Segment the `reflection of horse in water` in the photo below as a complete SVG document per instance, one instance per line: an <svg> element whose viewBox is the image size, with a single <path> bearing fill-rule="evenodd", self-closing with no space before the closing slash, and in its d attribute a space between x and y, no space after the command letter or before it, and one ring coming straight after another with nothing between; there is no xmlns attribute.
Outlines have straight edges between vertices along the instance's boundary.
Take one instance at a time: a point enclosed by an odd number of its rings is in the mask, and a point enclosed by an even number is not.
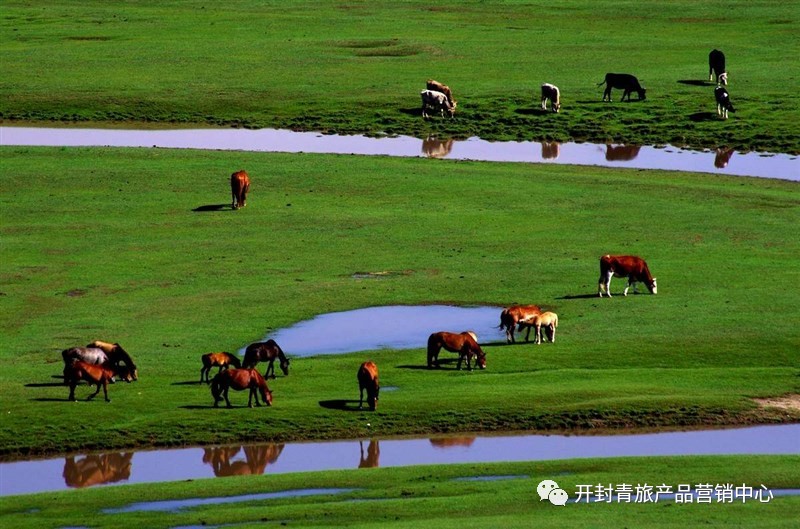
<svg viewBox="0 0 800 529"><path fill-rule="evenodd" d="M715 158L714 164L716 168L725 168L728 164L733 153L735 152L734 149L727 149L717 148Z"/></svg>
<svg viewBox="0 0 800 529"><path fill-rule="evenodd" d="M222 477L244 475L263 475L267 466L275 463L283 450L284 444L269 443L264 445L228 446L204 448L203 462L211 465L216 477ZM240 460L232 461L236 456L243 449L245 460Z"/></svg>
<svg viewBox="0 0 800 529"><path fill-rule="evenodd" d="M606 153L605 157L607 161L630 161L634 159L638 156L641 146L635 145L614 145L606 144Z"/></svg>
<svg viewBox="0 0 800 529"><path fill-rule="evenodd" d="M359 440L360 448L360 460L358 468L374 468L379 466L379 455L380 457L379 441L375 439L370 439L365 456L363 442Z"/></svg>
<svg viewBox="0 0 800 529"><path fill-rule="evenodd" d="M131 471L132 451L123 453L93 454L76 460L74 456L66 457L63 472L63 477L67 486L78 488L89 487L97 485L116 482L129 479Z"/></svg>
<svg viewBox="0 0 800 529"><path fill-rule="evenodd" d="M423 140L422 149L423 154L432 158L441 158L447 156L452 150L454 143L454 139L439 140L432 136Z"/></svg>
<svg viewBox="0 0 800 529"><path fill-rule="evenodd" d="M459 447L458 446L468 447L472 445L476 438L477 437L440 437L438 438L430 438L429 441L434 447L441 448Z"/></svg>
<svg viewBox="0 0 800 529"><path fill-rule="evenodd" d="M557 159L560 154L560 142L542 142L541 147L542 159Z"/></svg>

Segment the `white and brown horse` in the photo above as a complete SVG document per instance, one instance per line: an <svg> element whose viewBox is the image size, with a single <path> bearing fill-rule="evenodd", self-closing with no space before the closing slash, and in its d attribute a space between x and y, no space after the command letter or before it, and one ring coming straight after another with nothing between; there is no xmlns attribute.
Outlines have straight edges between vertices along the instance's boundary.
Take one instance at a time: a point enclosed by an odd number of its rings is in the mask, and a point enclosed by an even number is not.
<svg viewBox="0 0 800 529"><path fill-rule="evenodd" d="M85 346L89 348L98 348L104 351L107 355L109 361L115 364L119 364L121 362L125 364L134 381L138 380L138 369L129 353L118 343L110 343L98 340L96 340Z"/></svg>

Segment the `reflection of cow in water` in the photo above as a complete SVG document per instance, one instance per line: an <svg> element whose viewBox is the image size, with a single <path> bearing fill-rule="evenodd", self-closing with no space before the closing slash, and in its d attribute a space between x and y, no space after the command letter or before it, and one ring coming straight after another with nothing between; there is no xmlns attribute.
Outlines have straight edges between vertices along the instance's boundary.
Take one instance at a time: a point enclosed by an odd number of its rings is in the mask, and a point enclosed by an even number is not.
<svg viewBox="0 0 800 529"><path fill-rule="evenodd" d="M81 488L127 480L130 476L133 452L125 452L123 453L95 454L89 455L77 460L74 456L66 457L63 472L64 483L69 487Z"/></svg>
<svg viewBox="0 0 800 529"><path fill-rule="evenodd" d="M734 149L727 149L717 148L715 158L714 164L716 168L725 168L728 164L733 153L735 152Z"/></svg>
<svg viewBox="0 0 800 529"><path fill-rule="evenodd" d="M284 444L269 443L265 445L228 446L204 448L203 462L212 465L215 476L222 477L244 475L263 475L267 466L275 463L283 450ZM232 461L240 451L244 451L245 460Z"/></svg>
<svg viewBox="0 0 800 529"><path fill-rule="evenodd" d="M542 142L541 147L541 153L543 159L558 159L560 152L560 142Z"/></svg>
<svg viewBox="0 0 800 529"><path fill-rule="evenodd" d="M635 145L614 145L606 144L606 153L605 157L607 161L630 161L634 159L638 156L641 146Z"/></svg>
<svg viewBox="0 0 800 529"><path fill-rule="evenodd" d="M434 137L428 137L422 141L422 152L425 156L433 158L442 158L447 156L452 150L454 143L454 139L439 140Z"/></svg>
<svg viewBox="0 0 800 529"><path fill-rule="evenodd" d="M429 438L431 445L438 448L465 447L471 446L477 437L441 437L439 438Z"/></svg>
<svg viewBox="0 0 800 529"><path fill-rule="evenodd" d="M358 468L375 468L379 466L379 455L380 457L379 441L375 439L370 439L365 456L363 442L359 440L360 448L360 460Z"/></svg>

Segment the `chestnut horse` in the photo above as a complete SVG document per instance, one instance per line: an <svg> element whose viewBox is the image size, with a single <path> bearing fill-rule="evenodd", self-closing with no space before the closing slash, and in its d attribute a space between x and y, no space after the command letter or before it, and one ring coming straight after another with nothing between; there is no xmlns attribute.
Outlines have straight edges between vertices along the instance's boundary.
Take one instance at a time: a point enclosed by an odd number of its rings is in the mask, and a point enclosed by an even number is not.
<svg viewBox="0 0 800 529"><path fill-rule="evenodd" d="M250 185L250 179L245 170L239 170L239 171L232 173L230 181L231 185L232 199L232 209L238 209L246 206L246 198Z"/></svg>
<svg viewBox="0 0 800 529"><path fill-rule="evenodd" d="M289 369L289 360L280 347L274 340L270 339L265 342L259 342L251 344L247 347L242 364L242 368L254 368L259 361L268 361L269 363L264 375L265 378L275 378L274 362L276 358L280 360L280 367L284 375L288 375Z"/></svg>
<svg viewBox="0 0 800 529"><path fill-rule="evenodd" d="M241 365L239 358L232 354L227 352L215 352L202 355L201 360L203 364L200 374L200 382L206 381L205 382L210 383L209 376L210 369L215 366L218 366L218 375L223 369L227 369L232 366L239 369Z"/></svg>
<svg viewBox="0 0 800 529"><path fill-rule="evenodd" d="M70 387L70 391L68 400L72 401L76 400L74 394L78 382L85 381L92 385L96 385L97 389L94 394L90 395L87 400L93 399L99 392L102 385L106 402L110 402L108 395L107 389L109 382L113 380L114 376L118 376L129 383L131 376L126 367L121 367L107 362L101 365L90 364L81 360L75 360L70 365L65 368L65 380Z"/></svg>
<svg viewBox="0 0 800 529"><path fill-rule="evenodd" d="M134 381L138 380L138 370L130 355L122 347L119 343L110 343L98 340L96 340L85 346L88 348L98 348L102 350L107 354L109 361L115 364L124 363L127 367Z"/></svg>
<svg viewBox="0 0 800 529"><path fill-rule="evenodd" d="M558 325L558 317L556 313L550 312L545 312L534 316L532 319L520 321L518 325L518 331L522 332L523 327L527 327L527 331L525 341L528 342L531 328L535 328L535 344L542 344L542 337L541 328L545 327L547 336L550 342L554 344L555 336L555 332Z"/></svg>
<svg viewBox="0 0 800 529"><path fill-rule="evenodd" d="M357 373L357 379L359 383L360 394L359 409L363 408L363 397L365 389L367 393L367 401L371 411L377 410L377 402L379 398L379 388L380 390L378 371L377 365L371 361L362 363Z"/></svg>
<svg viewBox="0 0 800 529"><path fill-rule="evenodd" d="M443 348L448 351L458 353L459 357L457 369L461 369L462 362L466 357L466 363L468 371L472 369L471 362L475 357L475 364L481 369L485 369L486 365L486 358L484 353L478 343L476 335L472 332L467 331L461 333L439 332L434 333L429 336L427 348L427 354L428 368L439 367L438 356L441 349Z"/></svg>
<svg viewBox="0 0 800 529"><path fill-rule="evenodd" d="M534 315L542 313L540 307L536 305L512 305L501 312L499 329L505 328L508 343L515 343L514 332L519 321L531 319Z"/></svg>
<svg viewBox="0 0 800 529"><path fill-rule="evenodd" d="M234 368L223 371L217 374L213 379L211 385L211 392L215 401L213 406L217 407L220 401L224 398L228 408L232 407L228 397L228 392L230 388L239 391L247 389L250 390L248 402L248 406L252 408L252 403L254 396L257 407L261 405L258 398L259 391L266 406L271 406L272 402L272 393L269 389L265 380L257 370L253 369L238 369Z"/></svg>

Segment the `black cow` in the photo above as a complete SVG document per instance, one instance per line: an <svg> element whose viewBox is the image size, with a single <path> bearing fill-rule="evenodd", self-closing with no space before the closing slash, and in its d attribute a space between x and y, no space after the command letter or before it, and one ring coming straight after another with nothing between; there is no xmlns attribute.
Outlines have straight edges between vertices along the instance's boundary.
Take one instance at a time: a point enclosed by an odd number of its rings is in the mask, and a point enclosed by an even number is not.
<svg viewBox="0 0 800 529"><path fill-rule="evenodd" d="M727 85L727 74L725 64L725 56L722 51L715 49L709 53L708 61L709 63L709 81L713 80L715 74L717 79L717 84Z"/></svg>
<svg viewBox="0 0 800 529"><path fill-rule="evenodd" d="M631 92L635 90L638 94L640 100L644 100L646 89L641 86L638 80L635 76L628 74L623 74L607 73L604 81L596 86L606 85L603 96L603 102L607 98L611 103L611 88L624 89L622 100L627 96L629 102Z"/></svg>
<svg viewBox="0 0 800 529"><path fill-rule="evenodd" d="M725 119L728 117L728 111L735 113L735 110L731 102L727 89L721 86L717 86L714 92L717 105L717 113Z"/></svg>

